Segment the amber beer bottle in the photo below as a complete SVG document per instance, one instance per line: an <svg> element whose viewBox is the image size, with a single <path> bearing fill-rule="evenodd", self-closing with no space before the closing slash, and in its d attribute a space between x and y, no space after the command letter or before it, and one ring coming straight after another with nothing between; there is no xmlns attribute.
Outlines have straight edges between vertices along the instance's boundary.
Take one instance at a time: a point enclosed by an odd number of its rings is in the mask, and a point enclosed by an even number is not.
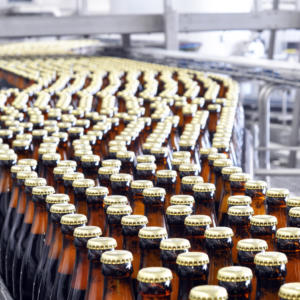
<svg viewBox="0 0 300 300"><path fill-rule="evenodd" d="M178 296L179 277L178 277L176 265L176 259L179 254L183 253L187 253L190 247L191 247L190 243L187 239L179 238L167 238L169 239L162 240L160 244L161 254L161 258L163 266L171 270L173 279L172 278L172 283L174 287L174 288L171 294L171 299L177 300Z"/></svg>
<svg viewBox="0 0 300 300"><path fill-rule="evenodd" d="M220 286L216 285L200 285L202 286L197 286L191 289L189 296L189 300L198 300L204 298L202 299L209 300L220 299L224 300L228 299L228 294L226 289Z"/></svg>
<svg viewBox="0 0 300 300"><path fill-rule="evenodd" d="M147 268L140 269L138 273L138 289L139 293L138 300L156 299L167 300L171 300L172 284L172 272L168 268L158 267L145 267Z"/></svg>
<svg viewBox="0 0 300 300"><path fill-rule="evenodd" d="M281 286L279 290L279 299L281 300L296 299L300 297L300 291L299 293L300 287L300 283L298 282L292 282L290 283L286 283Z"/></svg>
<svg viewBox="0 0 300 300"><path fill-rule="evenodd" d="M115 250L113 251L107 251L102 254L101 258L102 268L102 272L104 276L104 289L102 299L105 300L130 299L135 299L135 298L131 276L133 270L132 265L133 257L130 251L124 250Z"/></svg>
<svg viewBox="0 0 300 300"><path fill-rule="evenodd" d="M200 156L201 170L200 175L203 179L204 182L208 182L209 180L210 168L208 159L208 155L210 154L217 153L217 149L215 148L201 148L199 151Z"/></svg>
<svg viewBox="0 0 300 300"><path fill-rule="evenodd" d="M265 240L268 244L268 248L269 252L274 250L275 236L276 231L277 219L275 216L267 215L255 215L251 217L250 222L250 229L251 237L254 238L259 238Z"/></svg>
<svg viewBox="0 0 300 300"><path fill-rule="evenodd" d="M225 227L211 227L206 229L205 233L206 245L206 249L210 259L209 274L208 283L213 284L217 283L217 275L218 271L221 267L228 266L232 266L232 255L231 250L232 252L233 243L232 238L234 233L231 228Z"/></svg>
<svg viewBox="0 0 300 300"><path fill-rule="evenodd" d="M282 227L277 230L276 235L276 247L278 251L285 253L288 259L286 266L287 269L286 282L300 281L300 228L292 227Z"/></svg>
<svg viewBox="0 0 300 300"><path fill-rule="evenodd" d="M70 199L70 203L73 204L75 203L75 198L73 186L73 182L76 180L80 179L84 179L84 174L79 172L74 172L70 173L65 173L63 176L63 182L66 194L69 195Z"/></svg>
<svg viewBox="0 0 300 300"><path fill-rule="evenodd" d="M70 288L67 299L84 300L88 282L88 274L89 270L88 255L87 243L89 238L99 237L102 233L101 229L96 226L81 226L74 229L74 244L76 248L76 254L75 265L73 271Z"/></svg>
<svg viewBox="0 0 300 300"><path fill-rule="evenodd" d="M136 165L135 160L135 153L132 151L120 151L116 153L116 158L121 161L121 166L120 171L124 173L127 173L133 175L135 166Z"/></svg>
<svg viewBox="0 0 300 300"><path fill-rule="evenodd" d="M131 182L133 179L132 175L127 173L120 173L116 174L112 174L110 177L112 192L112 194L122 195L129 196L129 191Z"/></svg>
<svg viewBox="0 0 300 300"><path fill-rule="evenodd" d="M264 181L260 181L250 180L246 182L245 187L245 194L251 197L252 199L252 206L254 210L254 214L257 215L262 215L266 214L266 208L267 204L266 201L266 197L267 183Z"/></svg>
<svg viewBox="0 0 300 300"><path fill-rule="evenodd" d="M144 180L148 180L154 182L155 182L155 172L157 167L155 163L151 163L145 162L147 163L137 163L136 168L136 177L139 179Z"/></svg>
<svg viewBox="0 0 300 300"><path fill-rule="evenodd" d="M186 217L184 223L185 225L186 239L187 237L191 244L191 248L196 251L205 251L205 238L204 234L207 228L209 228L212 222L210 217L205 215L191 215Z"/></svg>
<svg viewBox="0 0 300 300"><path fill-rule="evenodd" d="M52 231L51 243L49 243L49 248L44 262L41 266L39 272L37 270L34 281L32 298L37 300L42 299L50 299L51 291L54 281L57 270L59 256L61 252L62 248L62 239L63 239L61 230L60 221L62 216L68 214L75 212L75 206L66 202L64 203L57 203L52 205L50 209L50 214L49 218L53 228ZM57 193L52 195L58 195ZM49 195L46 200L47 202Z"/></svg>
<svg viewBox="0 0 300 300"><path fill-rule="evenodd" d="M110 177L111 175L120 173L119 172L119 167L116 167L107 166L103 167L98 168L98 172L99 184L108 188L109 192L110 195L112 192Z"/></svg>
<svg viewBox="0 0 300 300"><path fill-rule="evenodd" d="M166 147L158 147L154 146L153 148L152 146L150 153L155 156L155 161L157 168L157 170L167 169L171 169L171 163L169 157L169 149Z"/></svg>
<svg viewBox="0 0 300 300"><path fill-rule="evenodd" d="M64 193L64 187L63 182L64 184L63 178L64 174L70 173L74 173L73 168L69 167L60 167L58 166L53 169L54 183L54 187L57 193Z"/></svg>
<svg viewBox="0 0 300 300"><path fill-rule="evenodd" d="M288 216L288 220L287 225L292 227L296 227L300 228L300 207L293 207L289 209Z"/></svg>
<svg viewBox="0 0 300 300"><path fill-rule="evenodd" d="M38 160L39 155L38 152L39 147L43 140L43 138L47 136L47 131L43 129L36 129L32 131L32 135L33 141L32 139L33 147L33 158L36 160Z"/></svg>
<svg viewBox="0 0 300 300"><path fill-rule="evenodd" d="M89 155L83 155L81 158L81 165L85 178L91 179L95 181L96 184L98 181L98 170L100 163L100 156L91 154Z"/></svg>
<svg viewBox="0 0 300 300"><path fill-rule="evenodd" d="M252 288L251 281L253 277L253 274L250 268L241 266L231 266L225 267L220 269L217 274L218 284L223 287L227 290L229 299L234 299L238 300L243 299L243 300L250 299Z"/></svg>
<svg viewBox="0 0 300 300"><path fill-rule="evenodd" d="M277 299L280 286L285 282L286 270L287 258L284 253L278 252L267 251L265 252L256 254L254 261L255 265L255 274L257 278L257 283L256 298L254 298L258 300Z"/></svg>
<svg viewBox="0 0 300 300"><path fill-rule="evenodd" d="M193 186L196 184L203 183L203 178L200 176L183 176L181 180L181 186L180 191L176 191L176 193L178 193L180 192L184 194L192 195L194 194L193 190Z"/></svg>
<svg viewBox="0 0 300 300"><path fill-rule="evenodd" d="M140 269L145 267L154 266L160 267L162 264L160 257L160 245L161 241L167 238L167 232L165 228L161 227L152 226L148 226L140 229L139 233L141 253L141 258Z"/></svg>
<svg viewBox="0 0 300 300"><path fill-rule="evenodd" d="M216 175L214 165L214 161L217 160L221 159L225 159L228 157L225 154L221 153L210 153L208 156L209 173L209 177L208 182L215 184L216 182Z"/></svg>
<svg viewBox="0 0 300 300"><path fill-rule="evenodd" d="M131 183L131 203L130 203L133 209L133 214L139 214L144 215L145 211L145 209L143 201L143 190L146 188L152 188L153 186L153 182L149 180L133 180Z"/></svg>
<svg viewBox="0 0 300 300"><path fill-rule="evenodd" d="M276 216L278 221L277 228L281 228L287 226L286 202L286 201L289 195L289 190L285 189L272 188L267 190L266 197L267 206L268 206L267 210L267 214Z"/></svg>
<svg viewBox="0 0 300 300"><path fill-rule="evenodd" d="M229 178L231 187L232 195L245 195L245 186L246 182L250 180L250 175L246 173L233 173L235 174L231 174Z"/></svg>
<svg viewBox="0 0 300 300"><path fill-rule="evenodd" d="M57 164L60 159L60 154L56 153L45 153L47 154L43 154L42 158L44 169L44 173L43 171L42 177L46 178L47 184L54 186L55 184L54 180L54 176L53 171Z"/></svg>
<svg viewBox="0 0 300 300"><path fill-rule="evenodd" d="M75 228L86 224L87 220L86 216L81 214L68 214L63 216L62 217L60 222L61 224L61 229L63 236L63 244L61 253L59 258L58 267L51 293L50 299L67 299L68 294L71 283L72 275L74 267L76 255L76 249L74 243L74 237L73 235Z"/></svg>
<svg viewBox="0 0 300 300"><path fill-rule="evenodd" d="M101 258L102 254L106 251L111 251L115 249L117 245L117 243L115 239L108 237L95 237L97 238L92 238L88 240L87 244L88 252L89 266L88 285L85 296L85 300L95 300L102 299L104 287L104 279L101 268Z"/></svg>

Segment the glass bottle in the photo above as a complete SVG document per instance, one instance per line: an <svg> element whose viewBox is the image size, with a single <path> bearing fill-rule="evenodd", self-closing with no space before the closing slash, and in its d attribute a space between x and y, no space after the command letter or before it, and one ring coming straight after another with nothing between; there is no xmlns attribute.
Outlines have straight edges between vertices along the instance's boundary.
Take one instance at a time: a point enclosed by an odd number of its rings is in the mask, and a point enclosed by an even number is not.
<svg viewBox="0 0 300 300"><path fill-rule="evenodd" d="M112 251L107 251L102 254L101 258L102 268L102 272L104 276L104 287L102 300L106 300L127 299L135 299L131 277L132 271L133 271L132 264L133 257L130 251L124 250L116 250Z"/></svg>
<svg viewBox="0 0 300 300"><path fill-rule="evenodd" d="M281 286L279 290L279 299L281 300L296 299L300 297L300 292L299 294L300 287L300 283L298 282L292 282L290 283L286 283Z"/></svg>
<svg viewBox="0 0 300 300"><path fill-rule="evenodd" d="M228 299L228 294L226 289L220 286L216 285L200 285L202 286L197 286L191 289L189 296L189 300L198 300L200 296L200 300L203 296L205 300L209 300L220 299L224 300Z"/></svg>
<svg viewBox="0 0 300 300"><path fill-rule="evenodd" d="M154 266L158 267L162 266L162 262L160 258L160 245L161 241L167 238L167 232L164 227L148 226L140 229L139 233L141 253L141 258L140 269L145 267Z"/></svg>
<svg viewBox="0 0 300 300"><path fill-rule="evenodd" d="M169 269L161 267L145 267L147 268L140 269L138 273L138 290L139 294L138 299L141 300L154 299L169 300L171 299L172 285L172 273Z"/></svg>
<svg viewBox="0 0 300 300"><path fill-rule="evenodd" d="M286 254L288 261L286 265L287 273L286 278L286 282L300 281L300 228L292 227L282 227L277 230L276 235L276 246L277 250Z"/></svg>
<svg viewBox="0 0 300 300"><path fill-rule="evenodd" d="M225 267L220 269L217 274L218 284L226 289L228 294L228 299L250 299L251 295L252 287L251 281L253 277L253 274L251 269L247 267L241 266L231 266Z"/></svg>
<svg viewBox="0 0 300 300"><path fill-rule="evenodd" d="M275 216L267 215L255 215L250 218L250 229L251 237L254 238L259 238L265 240L268 244L268 248L269 252L274 250L275 236L277 222L277 218Z"/></svg>
<svg viewBox="0 0 300 300"><path fill-rule="evenodd" d="M129 190L131 182L133 179L132 175L127 173L120 173L116 174L112 174L110 177L111 186L112 190L112 194L118 194L128 196L129 194Z"/></svg>
<svg viewBox="0 0 300 300"><path fill-rule="evenodd" d="M192 208L188 206L184 205L170 205L166 210L166 219L168 226L168 232L170 237L185 237L184 228L184 221L186 217L192 214Z"/></svg>
<svg viewBox="0 0 300 300"><path fill-rule="evenodd" d="M12 143L12 147L15 152L18 156L19 159L28 158L30 158L31 154L31 142L30 140L22 139L14 139Z"/></svg>
<svg viewBox="0 0 300 300"><path fill-rule="evenodd" d="M134 170L135 166L135 153L132 151L118 151L116 155L116 158L121 161L121 166L120 171L124 173L127 173L133 175Z"/></svg>
<svg viewBox="0 0 300 300"><path fill-rule="evenodd" d="M33 153L32 157L36 160L38 160L38 152L39 146L43 140L44 137L48 134L46 130L42 129L36 129L32 131L32 135Z"/></svg>
<svg viewBox="0 0 300 300"><path fill-rule="evenodd" d="M74 244L76 248L76 257L71 282L71 284L67 299L73 300L84 300L88 282L89 263L88 260L88 250L87 245L88 239L101 236L102 232L100 228L96 226L82 226L75 228L73 235L74 235Z"/></svg>
<svg viewBox="0 0 300 300"><path fill-rule="evenodd" d="M89 267L88 284L85 296L85 300L96 300L101 299L103 295L104 285L104 279L101 268L101 257L104 252L113 250L116 248L117 244L116 240L110 237L95 237L97 238L92 238L88 240L87 245L88 251Z"/></svg>
<svg viewBox="0 0 300 300"><path fill-rule="evenodd" d="M64 193L64 187L63 182L64 184L63 178L64 174L69 173L74 173L73 168L69 167L58 167L58 166L53 169L54 183L54 187L57 193Z"/></svg>
<svg viewBox="0 0 300 300"><path fill-rule="evenodd" d="M287 210L286 214L288 215L291 208L296 207L300 207L300 197L295 196L293 197L289 197L286 201L286 212Z"/></svg>
<svg viewBox="0 0 300 300"><path fill-rule="evenodd" d="M68 133L64 132L56 132L51 135L54 137L55 137L59 138L58 147L58 152L63 160L67 159L68 155L68 146L69 148L68 141Z"/></svg>
<svg viewBox="0 0 300 300"><path fill-rule="evenodd" d="M209 178L208 182L215 184L216 180L216 175L214 165L214 161L220 159L225 159L228 157L225 154L221 153L212 153L208 155L208 160L209 170Z"/></svg>
<svg viewBox="0 0 300 300"><path fill-rule="evenodd" d="M56 153L56 145L52 144L50 144L46 146L43 145L43 142L38 149L38 169L37 167L38 176L43 177L45 168L43 163L43 159L42 158L44 154L51 153Z"/></svg>
<svg viewBox="0 0 300 300"><path fill-rule="evenodd" d="M250 180L250 175L246 173L233 173L235 174L231 174L229 178L231 187L232 195L245 195L245 186L246 182Z"/></svg>
<svg viewBox="0 0 300 300"><path fill-rule="evenodd" d="M56 153L45 153L47 154L43 154L42 159L43 163L44 171L41 176L44 177L49 185L54 186L55 184L54 180L54 176L53 171L55 167L56 167L58 162L61 158L60 159L60 154Z"/></svg>
<svg viewBox="0 0 300 300"><path fill-rule="evenodd" d="M211 154L217 153L217 149L215 148L200 148L199 152L200 156L201 170L200 175L203 179L204 182L208 182L209 178L210 170L208 158L208 155Z"/></svg>
<svg viewBox="0 0 300 300"><path fill-rule="evenodd" d="M61 224L61 229L63 236L63 244L58 263L57 273L56 273L51 293L50 299L67 299L68 294L71 283L71 280L75 262L76 254L76 249L74 243L74 237L73 235L75 228L86 224L87 220L86 216L81 214L68 214L63 216L62 217L60 222Z"/></svg>
<svg viewBox="0 0 300 300"><path fill-rule="evenodd" d="M137 275L139 268L141 260L141 250L139 246L139 239L138 234L140 229L145 227L147 225L148 221L147 217L143 215L129 215L125 216L121 219L123 238L123 250L130 250L134 258L133 263L132 261L133 269L132 277L135 295L137 292Z"/></svg>
<svg viewBox="0 0 300 300"><path fill-rule="evenodd" d="M293 207L289 209L288 223L287 225L292 227L296 227L300 228L300 207Z"/></svg>
<svg viewBox="0 0 300 300"><path fill-rule="evenodd" d="M234 234L231 228L227 227L211 227L205 230L205 240L206 248L208 255L210 259L209 273L208 284L217 284L217 274L220 268L227 266L232 266L232 255L231 250L232 252L233 243L232 238Z"/></svg>
<svg viewBox="0 0 300 300"><path fill-rule="evenodd" d="M220 115L221 109L221 105L217 104L210 104L207 106L208 112L209 110L208 128L208 129L210 140L212 140L213 136L216 131L216 129Z"/></svg>
<svg viewBox="0 0 300 300"><path fill-rule="evenodd" d="M165 221L165 217L164 206L166 192L164 188L158 187L154 187L150 188L147 188L143 190L144 203L145 207L145 214L147 217L149 221L149 225L151 226L155 226L166 227Z"/></svg>
<svg viewBox="0 0 300 300"><path fill-rule="evenodd" d="M152 181L154 184L155 180L155 172L157 167L155 163L137 163L136 168L136 177L139 179Z"/></svg>
<svg viewBox="0 0 300 300"><path fill-rule="evenodd" d="M133 209L133 214L139 214L144 215L145 211L145 209L143 201L143 190L146 188L152 188L153 186L153 182L149 180L133 180L131 183L131 203L130 203Z"/></svg>
<svg viewBox="0 0 300 300"><path fill-rule="evenodd" d="M126 216L131 214L132 212L132 208L128 205L118 204L114 204L107 207L106 211L108 227L108 235L116 239L119 249L121 249L123 245L123 240L122 229L121 220L123 216Z"/></svg>
<svg viewBox="0 0 300 300"><path fill-rule="evenodd" d="M267 182L263 181L250 180L246 182L245 187L245 194L251 197L252 199L252 206L254 210L254 214L258 214L262 215L266 214L266 207L267 205L266 198Z"/></svg>
<svg viewBox="0 0 300 300"><path fill-rule="evenodd" d="M205 246L205 238L204 234L206 229L209 228L212 222L210 217L205 215L191 215L186 217L184 223L185 225L186 239L187 237L191 244L191 249L195 251L206 251Z"/></svg>
<svg viewBox="0 0 300 300"><path fill-rule="evenodd" d="M91 154L89 155L83 155L81 158L81 165L85 178L91 179L95 181L96 185L98 182L98 170L100 163L100 156Z"/></svg>
<svg viewBox="0 0 300 300"><path fill-rule="evenodd" d="M277 299L280 286L284 283L286 274L286 270L287 258L284 253L278 252L267 251L265 252L256 254L254 259L255 267L255 274L257 278L257 282L256 299L258 300Z"/></svg>
<svg viewBox="0 0 300 300"><path fill-rule="evenodd" d="M181 178L181 187L180 192L184 194L192 195L194 194L193 190L193 186L196 184L203 183L203 178L200 176L185 176ZM179 191L176 191L176 193L179 193Z"/></svg>
<svg viewBox="0 0 300 300"><path fill-rule="evenodd" d="M65 173L63 176L63 181L65 193L70 196L70 203L73 204L75 203L75 198L73 186L73 183L75 180L84 179L84 174L79 172L75 172L71 173Z"/></svg>
<svg viewBox="0 0 300 300"><path fill-rule="evenodd" d="M100 167L98 170L98 176L100 185L103 186L107 187L109 190L109 194L113 193L112 192L110 177L111 175L120 173L119 172L119 167L114 167L107 166L103 167Z"/></svg>
<svg viewBox="0 0 300 300"><path fill-rule="evenodd" d="M150 151L151 154L155 156L155 161L157 168L157 170L167 169L171 169L171 165L169 155L169 148L165 147L159 147L153 146Z"/></svg>
<svg viewBox="0 0 300 300"><path fill-rule="evenodd" d="M289 191L286 189L270 188L272 189L268 189L266 193L267 210L267 214L276 216L276 217L278 221L277 228L281 228L286 226L287 224L286 203L286 199L287 199L289 195Z"/></svg>
<svg viewBox="0 0 300 300"><path fill-rule="evenodd" d="M191 247L190 243L187 239L181 238L169 238L162 240L160 244L161 254L161 258L163 266L171 270L173 279L172 280L173 289L171 295L171 299L177 300L178 296L179 277L178 276L176 269L176 260L178 255L182 253L187 253L190 247Z"/></svg>

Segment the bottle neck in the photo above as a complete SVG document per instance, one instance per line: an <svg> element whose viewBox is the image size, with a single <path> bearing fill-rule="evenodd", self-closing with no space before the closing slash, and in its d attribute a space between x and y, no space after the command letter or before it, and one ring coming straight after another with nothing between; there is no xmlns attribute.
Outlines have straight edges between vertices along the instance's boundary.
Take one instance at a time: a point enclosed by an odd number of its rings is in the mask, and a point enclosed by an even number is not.
<svg viewBox="0 0 300 300"><path fill-rule="evenodd" d="M63 247L62 252L60 258L60 262L58 268L58 273L60 273L66 275L71 275L73 271L75 260L76 253L76 249L73 242L74 242L73 231L72 231L71 235L70 232L66 233L63 234Z"/></svg>
<svg viewBox="0 0 300 300"><path fill-rule="evenodd" d="M156 205L146 204L145 207L145 213L147 217L149 222L149 226L155 226L166 227L165 224L166 226L165 222L164 209L163 205Z"/></svg>
<svg viewBox="0 0 300 300"><path fill-rule="evenodd" d="M40 203L35 202L34 205L34 214L32 223L31 232L33 234L45 234L46 232L47 227L48 215L45 202L38 202Z"/></svg>
<svg viewBox="0 0 300 300"><path fill-rule="evenodd" d="M105 215L102 201L100 204L100 202L98 203L88 203L87 206L87 210L88 224L86 225L91 225L100 227L100 228L104 229L105 223Z"/></svg>

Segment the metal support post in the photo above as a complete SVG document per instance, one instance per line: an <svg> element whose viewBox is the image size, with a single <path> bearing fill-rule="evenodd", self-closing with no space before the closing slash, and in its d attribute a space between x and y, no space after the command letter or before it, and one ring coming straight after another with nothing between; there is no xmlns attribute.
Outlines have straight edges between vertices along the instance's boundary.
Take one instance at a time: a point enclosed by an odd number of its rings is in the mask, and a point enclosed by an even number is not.
<svg viewBox="0 0 300 300"><path fill-rule="evenodd" d="M122 34L121 39L122 37L122 44L123 48L128 48L132 45L131 44L130 34Z"/></svg>
<svg viewBox="0 0 300 300"><path fill-rule="evenodd" d="M179 20L178 15L176 11L173 7L173 0L164 0L164 23L165 41L165 45L166 49L171 50L178 50L179 46L178 38L179 26Z"/></svg>
<svg viewBox="0 0 300 300"><path fill-rule="evenodd" d="M269 59L273 59L274 55L274 52L276 40L276 30L274 29L272 29L270 33L270 37L268 53L268 57ZM278 10L279 6L279 0L273 0L273 10Z"/></svg>

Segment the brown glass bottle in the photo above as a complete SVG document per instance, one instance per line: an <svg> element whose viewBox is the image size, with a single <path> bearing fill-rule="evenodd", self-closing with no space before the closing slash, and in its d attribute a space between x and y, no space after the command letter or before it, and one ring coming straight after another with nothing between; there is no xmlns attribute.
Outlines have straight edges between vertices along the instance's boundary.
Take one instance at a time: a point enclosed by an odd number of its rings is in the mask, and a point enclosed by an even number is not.
<svg viewBox="0 0 300 300"><path fill-rule="evenodd" d="M32 154L31 149L31 140L21 139L14 139L12 143L12 147L15 152L18 156L19 159L28 158L30 158Z"/></svg>
<svg viewBox="0 0 300 300"><path fill-rule="evenodd" d="M281 286L279 290L279 299L281 300L296 299L300 297L299 288L300 290L300 283L298 282L293 282L289 283L286 283Z"/></svg>
<svg viewBox="0 0 300 300"><path fill-rule="evenodd" d="M169 156L169 149L166 147L162 147L152 146L150 153L155 156L155 161L157 168L157 170L167 169L171 169L171 164Z"/></svg>
<svg viewBox="0 0 300 300"><path fill-rule="evenodd" d="M74 173L73 168L69 167L56 167L53 169L54 183L54 187L57 193L64 193L64 183L63 178L64 174L69 173Z"/></svg>
<svg viewBox="0 0 300 300"><path fill-rule="evenodd" d="M284 283L286 274L286 268L287 258L284 253L278 252L267 251L265 252L256 254L254 261L255 265L255 274L257 278L257 286L256 295L255 299L262 300L277 299L280 286Z"/></svg>
<svg viewBox="0 0 300 300"><path fill-rule="evenodd" d="M288 226L295 227L296 227L300 228L300 207L293 207L289 209L288 222Z"/></svg>
<svg viewBox="0 0 300 300"><path fill-rule="evenodd" d="M43 170L42 177L44 177L49 185L54 186L55 184L54 180L54 176L53 171L55 167L56 167L58 162L61 158L60 159L60 154L56 153L45 153L47 154L43 154L42 158L44 171Z"/></svg>
<svg viewBox="0 0 300 300"><path fill-rule="evenodd" d="M63 244L61 253L59 258L58 267L51 293L50 299L67 299L68 294L71 283L71 280L75 262L76 253L76 249L74 243L74 238L73 234L75 229L76 228L85 224L87 220L86 216L81 214L67 214L62 217L60 222L61 224L61 230L63 234Z"/></svg>
<svg viewBox="0 0 300 300"><path fill-rule="evenodd" d="M48 134L46 130L42 129L36 129L32 131L32 135L33 153L33 158L36 160L38 160L38 156L39 156L38 152L39 146L43 140L44 137Z"/></svg>
<svg viewBox="0 0 300 300"><path fill-rule="evenodd" d="M235 174L231 174L229 178L231 187L232 195L245 195L245 186L246 182L250 180L250 175L246 173L233 173Z"/></svg>
<svg viewBox="0 0 300 300"><path fill-rule="evenodd" d="M254 210L254 214L258 214L262 215L266 214L266 208L267 204L266 200L266 196L267 182L263 181L250 180L246 182L245 187L245 194L251 197L252 199L252 206Z"/></svg>
<svg viewBox="0 0 300 300"><path fill-rule="evenodd" d="M289 197L286 201L286 210L287 215L288 215L291 208L296 207L300 207L300 197L295 196L293 197Z"/></svg>
<svg viewBox="0 0 300 300"><path fill-rule="evenodd" d="M177 300L178 296L179 277L178 276L176 268L176 259L179 254L183 253L187 253L189 249L191 246L188 240L187 239L179 238L167 238L169 239L162 240L160 244L161 254L161 258L163 266L171 270L173 279L172 278L172 283L174 288L172 291L171 295L171 299Z"/></svg>
<svg viewBox="0 0 300 300"><path fill-rule="evenodd" d="M120 171L124 173L127 173L133 175L135 166L136 165L135 160L135 153L132 151L120 151L116 153L116 158L121 161L121 166Z"/></svg>
<svg viewBox="0 0 300 300"><path fill-rule="evenodd" d="M143 196L143 190L146 188L152 188L153 186L153 182L149 180L133 180L131 183L131 195L130 200L131 198L131 203L130 203L133 209L133 214L139 214L144 215L145 211L145 209L143 201L144 197Z"/></svg>
<svg viewBox="0 0 300 300"><path fill-rule="evenodd" d="M109 194L113 193L112 192L110 177L111 175L120 173L119 172L119 167L114 167L107 166L103 167L100 167L98 170L98 176L100 185L103 186L107 187L109 190Z"/></svg>
<svg viewBox="0 0 300 300"><path fill-rule="evenodd" d="M216 182L216 174L214 166L214 161L217 160L222 159L226 159L226 155L222 153L210 153L209 155L208 153L208 157L209 173L208 182L215 184Z"/></svg>
<svg viewBox="0 0 300 300"><path fill-rule="evenodd" d="M97 238L93 238L89 239L87 243L89 264L88 286L86 290L85 300L96 300L101 299L103 295L104 285L104 279L101 268L101 258L102 254L106 251L110 251L114 250L117 245L117 243L115 239L108 237L99 237Z"/></svg>
<svg viewBox="0 0 300 300"><path fill-rule="evenodd" d="M112 174L110 177L112 192L112 194L122 195L129 196L129 191L131 182L133 179L132 175L127 173L120 173L116 174Z"/></svg>
<svg viewBox="0 0 300 300"><path fill-rule="evenodd" d="M203 183L203 178L200 176L186 176L181 178L181 186L180 191L176 191L176 193L178 193L180 192L184 194L192 195L194 194L193 190L193 186L196 184Z"/></svg>
<svg viewBox="0 0 300 300"><path fill-rule="evenodd" d="M273 189L268 189L266 195L267 209L267 213L270 215L276 216L276 217L278 221L277 228L281 228L287 226L286 202L286 200L289 195L289 191L287 189L283 189L271 188Z"/></svg>
<svg viewBox="0 0 300 300"><path fill-rule="evenodd" d="M42 177L44 175L44 171L45 167L44 168L43 160L42 158L44 154L51 153L56 153L56 147L54 144L50 144L46 146L43 145L43 142L38 149L38 169L37 167L38 176Z"/></svg>
<svg viewBox="0 0 300 300"><path fill-rule="evenodd" d="M269 252L274 250L275 236L277 222L277 218L275 216L267 215L255 215L251 217L250 222L250 229L251 237L254 238L259 238L265 240L268 244L268 248Z"/></svg>
<svg viewBox="0 0 300 300"><path fill-rule="evenodd" d="M131 277L133 269L131 264L133 259L131 252L124 250L116 250L112 251L107 251L102 254L101 258L102 268L102 272L104 276L104 289L102 299L105 300L130 299L135 299Z"/></svg>
<svg viewBox="0 0 300 300"><path fill-rule="evenodd" d="M138 288L139 294L138 299L141 300L156 299L167 300L171 300L172 284L172 273L169 269L161 267L147 267L140 270L138 274L138 283L139 281Z"/></svg>
<svg viewBox="0 0 300 300"><path fill-rule="evenodd" d="M233 245L232 236L233 238L233 232L231 228L225 227L211 227L205 230L206 248L207 252L210 259L209 273L208 284L217 284L217 274L220 268L227 266L232 266L232 255L231 253Z"/></svg>
<svg viewBox="0 0 300 300"><path fill-rule="evenodd" d="M67 159L68 155L68 146L69 148L68 139L68 133L64 132L55 132L51 135L54 137L55 137L59 138L58 147L58 152L63 160Z"/></svg>
<svg viewBox="0 0 300 300"><path fill-rule="evenodd" d="M208 129L210 140L212 140L213 136L216 131L216 129L220 115L221 109L221 105L217 104L209 104L207 107L207 108L209 112Z"/></svg>
<svg viewBox="0 0 300 300"><path fill-rule="evenodd" d="M136 170L136 177L139 179L144 180L148 180L153 182L154 184L155 180L155 171L157 167L155 163L137 163Z"/></svg>
<svg viewBox="0 0 300 300"><path fill-rule="evenodd" d="M141 229L140 228L139 235L140 240L141 256L140 269L145 267L154 266L158 266L156 267L162 266L162 262L160 258L160 244L162 240L167 238L167 232L165 228L161 227L152 226L148 226Z"/></svg>
<svg viewBox="0 0 300 300"><path fill-rule="evenodd" d="M79 172L74 172L72 173L67 173L63 175L63 178L64 190L67 195L69 195L70 199L70 203L73 204L75 203L75 198L73 186L73 182L76 180L80 179L84 179L84 174Z"/></svg>
<svg viewBox="0 0 300 300"><path fill-rule="evenodd" d="M98 170L100 163L100 156L96 155L83 155L81 158L81 166L84 174L86 178L94 180L97 185L98 182Z"/></svg>
<svg viewBox="0 0 300 300"><path fill-rule="evenodd" d="M202 286L197 286L191 289L189 296L189 300L197 300L202 298L202 297L207 300L212 300L217 299L224 300L228 299L228 294L226 289L220 286L216 285L200 285Z"/></svg>
<svg viewBox="0 0 300 300"><path fill-rule="evenodd" d="M217 149L215 148L202 148L199 150L201 166L201 170L200 174L203 179L204 182L208 182L209 178L210 170L208 158L209 153L210 154L217 153Z"/></svg>

